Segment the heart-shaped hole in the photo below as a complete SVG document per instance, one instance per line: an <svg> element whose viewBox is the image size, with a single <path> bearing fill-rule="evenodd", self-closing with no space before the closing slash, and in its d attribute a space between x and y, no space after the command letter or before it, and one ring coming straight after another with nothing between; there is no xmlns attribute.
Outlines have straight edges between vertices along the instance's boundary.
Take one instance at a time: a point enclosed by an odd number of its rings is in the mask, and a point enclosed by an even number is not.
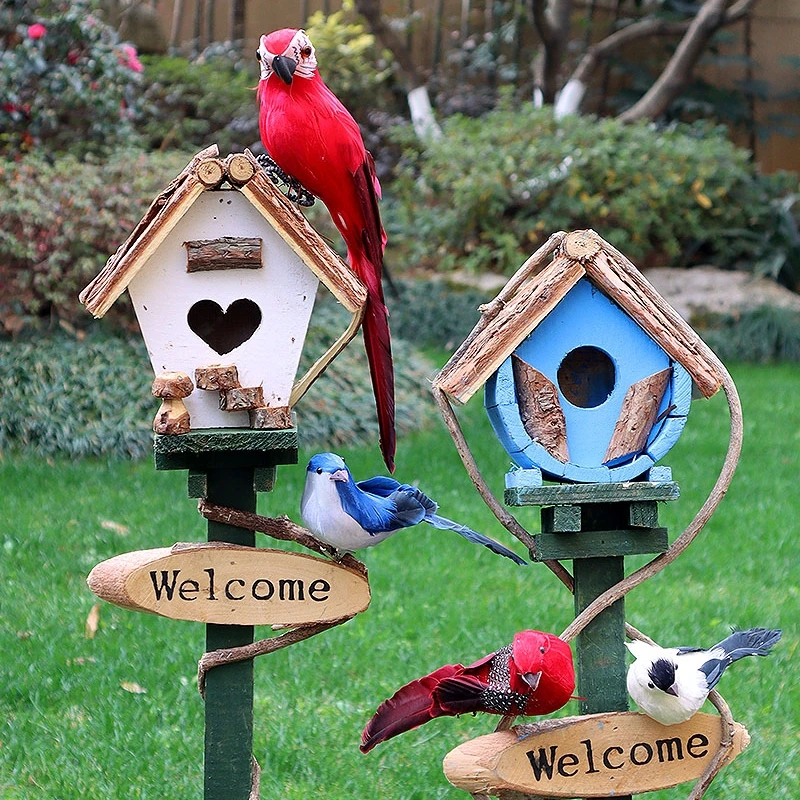
<svg viewBox="0 0 800 800"><path fill-rule="evenodd" d="M188 311L187 322L191 330L217 353L223 355L232 351L251 338L261 323L262 315L259 306L252 300L244 298L234 301L224 312L218 303L212 300L202 300L195 303Z"/></svg>

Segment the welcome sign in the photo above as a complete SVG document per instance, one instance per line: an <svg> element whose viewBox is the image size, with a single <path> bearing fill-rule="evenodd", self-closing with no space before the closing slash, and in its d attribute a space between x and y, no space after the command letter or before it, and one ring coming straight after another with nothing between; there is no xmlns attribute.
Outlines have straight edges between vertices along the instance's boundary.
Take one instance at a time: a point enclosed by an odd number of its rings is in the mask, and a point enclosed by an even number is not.
<svg viewBox="0 0 800 800"><path fill-rule="evenodd" d="M168 618L231 625L292 625L331 621L353 616L366 609L370 601L369 585L365 574L332 561L305 554L271 549L246 547L221 543L198 543L131 552L114 557L97 565L86 579L90 589L102 599L129 609L154 613Z"/></svg>
<svg viewBox="0 0 800 800"><path fill-rule="evenodd" d="M560 719L493 733L467 742L450 752L444 760L445 775L454 786L475 794L495 794L499 791L518 791L549 797L604 797L642 793L677 785L700 777L718 750L722 732L720 717L699 712L687 722L673 726L663 726L643 714L619 712ZM728 761L739 754L749 743L748 731L737 723Z"/></svg>

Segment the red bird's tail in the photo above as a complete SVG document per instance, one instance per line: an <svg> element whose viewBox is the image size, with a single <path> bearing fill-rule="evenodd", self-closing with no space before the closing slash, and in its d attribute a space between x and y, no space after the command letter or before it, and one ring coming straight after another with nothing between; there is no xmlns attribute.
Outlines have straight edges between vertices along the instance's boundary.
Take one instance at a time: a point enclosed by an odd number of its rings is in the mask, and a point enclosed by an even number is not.
<svg viewBox="0 0 800 800"><path fill-rule="evenodd" d="M360 749L365 753L381 742L418 727L436 717L449 714L434 700L434 695L442 681L460 675L465 667L461 665L445 665L427 676L413 681L399 689L395 694L380 705L362 733Z"/></svg>
<svg viewBox="0 0 800 800"><path fill-rule="evenodd" d="M363 337L375 400L379 432L380 449L387 467L393 473L396 448L394 372L388 318L388 310L381 299L370 296L363 321Z"/></svg>

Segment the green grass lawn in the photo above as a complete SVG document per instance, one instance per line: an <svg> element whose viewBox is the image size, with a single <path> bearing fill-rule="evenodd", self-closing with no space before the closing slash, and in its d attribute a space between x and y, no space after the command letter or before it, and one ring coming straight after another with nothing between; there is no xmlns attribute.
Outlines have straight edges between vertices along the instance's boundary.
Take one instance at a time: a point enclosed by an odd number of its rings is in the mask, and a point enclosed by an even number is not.
<svg viewBox="0 0 800 800"><path fill-rule="evenodd" d="M202 791L203 709L195 684L196 663L203 646L203 626L126 611L101 602L99 630L94 638L85 637L85 621L96 600L84 583L93 565L120 552L204 539L205 526L188 497L184 472L156 472L150 462L44 461L6 453L0 464L0 798L201 798ZM508 642L516 631L531 626L559 633L571 620L571 597L543 565L518 567L454 535L428 529L402 533L362 556L369 568L373 599L367 612L330 632L256 661L255 753L263 768L262 796L301 800L311 797L402 800L467 797L448 785L441 768L442 757L458 743L493 730L498 718L472 717L436 720L362 755L358 749L359 733L377 704L405 682L450 661L468 662ZM800 798L800 689L793 671L800 628L800 575L797 477L800 464L800 368L742 366L733 371L742 396L746 427L743 456L730 492L703 533L676 563L627 597L629 622L663 643L709 645L726 635L729 625L783 627L785 637L768 660L746 659L727 672L720 687L737 720L748 728L753 743L714 783L707 798ZM442 512L523 551L497 523L472 488L442 423L399 443L398 478L418 484L441 503ZM684 436L666 458L681 489L681 500L662 506L661 521L676 536L702 503L716 477L727 441L727 416L723 397L695 402ZM478 401L460 413L481 468L498 494L509 462L490 430ZM259 499L262 514L287 513L297 520L306 452L299 467L280 467L276 491ZM343 453L358 479L382 471L376 447ZM650 795L665 800L687 797L689 785ZM517 516L530 528L537 528L538 512L522 509ZM574 701L563 712L578 713Z"/></svg>

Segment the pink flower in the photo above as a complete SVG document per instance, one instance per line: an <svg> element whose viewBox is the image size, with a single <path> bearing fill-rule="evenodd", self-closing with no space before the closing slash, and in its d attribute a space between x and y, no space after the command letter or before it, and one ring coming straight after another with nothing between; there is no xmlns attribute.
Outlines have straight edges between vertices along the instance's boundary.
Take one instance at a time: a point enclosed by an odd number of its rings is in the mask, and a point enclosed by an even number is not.
<svg viewBox="0 0 800 800"><path fill-rule="evenodd" d="M121 53L118 58L120 64L127 67L135 72L140 73L144 70L144 66L139 59L137 51L133 45L127 44L123 44L121 47Z"/></svg>
<svg viewBox="0 0 800 800"><path fill-rule="evenodd" d="M27 33L28 37L35 40L39 39L45 36L47 30L45 26L40 23L35 23L28 26Z"/></svg>

